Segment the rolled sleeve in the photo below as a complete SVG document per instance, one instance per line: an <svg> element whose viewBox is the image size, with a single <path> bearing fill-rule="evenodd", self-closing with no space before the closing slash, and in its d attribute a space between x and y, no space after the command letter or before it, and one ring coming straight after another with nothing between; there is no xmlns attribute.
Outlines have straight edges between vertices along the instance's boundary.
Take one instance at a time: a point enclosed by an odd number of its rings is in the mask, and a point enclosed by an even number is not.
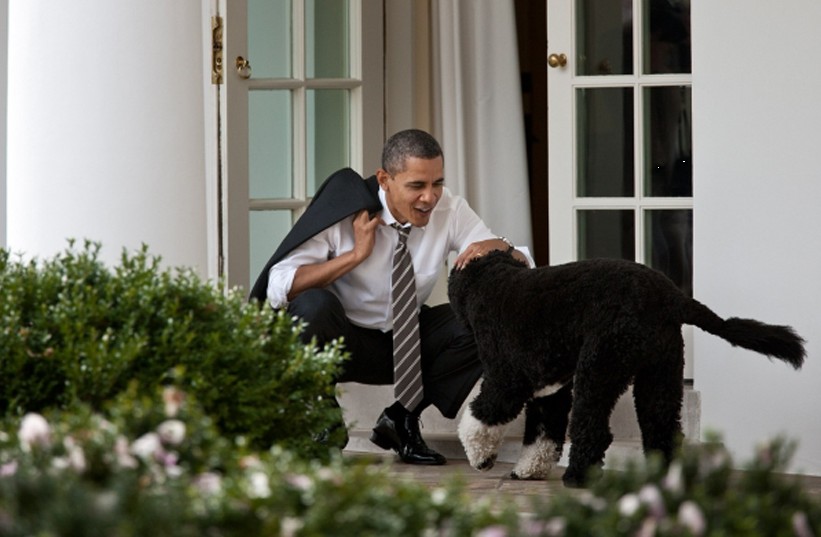
<svg viewBox="0 0 821 537"><path fill-rule="evenodd" d="M272 266L270 270L267 291L267 298L272 308L280 308L288 305L288 295L291 290L296 272L301 266L319 263L327 260L335 254L339 240L341 222L337 223L308 240L293 250L280 262Z"/></svg>
<svg viewBox="0 0 821 537"><path fill-rule="evenodd" d="M287 295L291 288L297 267L288 266L284 266L280 263L271 267L269 274L267 292L267 298L270 305L275 309L284 307L288 305L288 300Z"/></svg>

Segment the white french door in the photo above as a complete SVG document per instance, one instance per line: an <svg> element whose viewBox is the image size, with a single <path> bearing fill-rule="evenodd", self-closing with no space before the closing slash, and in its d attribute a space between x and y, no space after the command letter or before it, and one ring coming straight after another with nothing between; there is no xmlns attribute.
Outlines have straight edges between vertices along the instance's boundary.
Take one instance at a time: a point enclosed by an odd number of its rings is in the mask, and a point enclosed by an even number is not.
<svg viewBox="0 0 821 537"><path fill-rule="evenodd" d="M548 53L549 199L550 264L600 257L631 259L663 271L685 292L692 293L692 137L689 0L551 0L548 4ZM691 329L685 331L685 340L691 340Z"/></svg>
<svg viewBox="0 0 821 537"><path fill-rule="evenodd" d="M220 107L220 248L223 274L228 285L248 288L265 262L309 202L318 185L333 171L345 167L375 169L382 143L382 12L379 0L220 0L218 7L224 28L223 55L224 73Z"/></svg>

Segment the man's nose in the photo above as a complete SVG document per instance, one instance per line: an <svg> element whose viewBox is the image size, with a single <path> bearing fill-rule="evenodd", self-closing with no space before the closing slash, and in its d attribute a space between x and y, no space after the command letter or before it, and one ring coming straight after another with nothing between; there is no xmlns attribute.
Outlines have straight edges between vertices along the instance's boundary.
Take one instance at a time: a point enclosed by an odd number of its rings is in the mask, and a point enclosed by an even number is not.
<svg viewBox="0 0 821 537"><path fill-rule="evenodd" d="M431 187L424 189L419 199L425 203L435 203L436 199L435 189Z"/></svg>

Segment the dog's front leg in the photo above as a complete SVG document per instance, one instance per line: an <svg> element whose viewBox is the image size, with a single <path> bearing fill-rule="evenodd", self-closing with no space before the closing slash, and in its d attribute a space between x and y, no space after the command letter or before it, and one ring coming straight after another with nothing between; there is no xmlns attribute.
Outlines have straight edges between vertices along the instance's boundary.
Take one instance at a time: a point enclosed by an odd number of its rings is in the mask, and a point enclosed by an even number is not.
<svg viewBox="0 0 821 537"><path fill-rule="evenodd" d="M525 401L520 395L522 390L510 390L506 388L511 383L495 384L491 383L486 375L479 394L466 408L458 427L458 434L471 466L478 470L489 470L494 464L507 427L519 414L524 406Z"/></svg>
<svg viewBox="0 0 821 537"><path fill-rule="evenodd" d="M494 425L486 425L474 415L470 405L467 406L458 427L459 439L464 447L470 465L478 470L490 470L496 462L496 458L499 453L499 449L508 424Z"/></svg>
<svg viewBox="0 0 821 537"><path fill-rule="evenodd" d="M471 404L466 408L458 427L458 436L464 448L470 465L477 470L485 471L490 469L494 466L505 431L508 423L493 426L487 425L473 415Z"/></svg>

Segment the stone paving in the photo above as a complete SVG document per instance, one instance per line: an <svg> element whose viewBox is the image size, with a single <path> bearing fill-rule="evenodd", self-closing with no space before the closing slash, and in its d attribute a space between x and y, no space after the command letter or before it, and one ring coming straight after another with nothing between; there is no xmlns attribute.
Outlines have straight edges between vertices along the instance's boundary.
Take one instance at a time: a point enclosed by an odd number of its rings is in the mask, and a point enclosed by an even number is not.
<svg viewBox="0 0 821 537"><path fill-rule="evenodd" d="M497 462L492 469L485 472L479 472L470 467L466 460L450 458L445 466L418 466L401 463L398 458L389 454L382 455L353 452L346 452L346 456L370 458L379 463L389 462L392 470L398 478L413 480L434 489L442 486L454 479L460 479L469 494L477 498L503 499L513 501L522 512L530 511L534 500L545 500L560 492L568 492L572 494L582 494L582 489L565 489L560 478L565 468L557 467L548 480L540 481L516 480L509 477L514 464L506 462ZM802 476L802 480L808 493L821 501L821 476Z"/></svg>

